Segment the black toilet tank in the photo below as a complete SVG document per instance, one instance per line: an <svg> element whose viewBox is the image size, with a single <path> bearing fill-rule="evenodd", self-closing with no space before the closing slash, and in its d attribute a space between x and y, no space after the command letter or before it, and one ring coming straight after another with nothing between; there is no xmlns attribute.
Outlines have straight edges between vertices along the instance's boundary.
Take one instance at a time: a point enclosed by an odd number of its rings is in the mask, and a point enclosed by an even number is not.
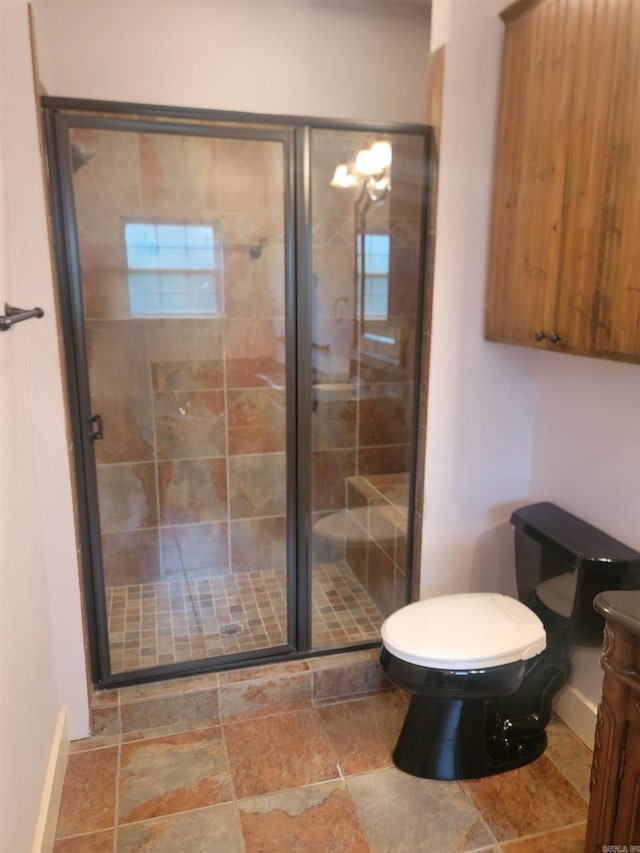
<svg viewBox="0 0 640 853"><path fill-rule="evenodd" d="M552 639L577 645L601 646L604 620L593 608L593 599L598 593L609 590L640 589L640 553L550 502L540 502L517 509L510 518L515 530L515 555L519 598L539 615Z"/></svg>

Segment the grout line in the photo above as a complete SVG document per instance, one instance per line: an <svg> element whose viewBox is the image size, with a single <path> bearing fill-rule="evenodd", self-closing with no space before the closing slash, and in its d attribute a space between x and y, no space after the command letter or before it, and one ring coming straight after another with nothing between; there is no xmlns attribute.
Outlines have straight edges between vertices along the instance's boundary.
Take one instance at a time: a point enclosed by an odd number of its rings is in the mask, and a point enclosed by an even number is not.
<svg viewBox="0 0 640 853"><path fill-rule="evenodd" d="M148 824L165 821L180 815L200 812L216 808L232 805L236 805L238 801L234 800L229 800L197 807L184 809L176 812L171 812L167 814L162 814L127 822L121 828L133 827L137 825ZM83 838L90 833L73 836L65 836L64 840L71 838ZM181 853L190 853L188 851L181 848ZM118 853L116 846L113 853ZM97 830L97 832L103 832L106 830ZM146 850L151 848L144 848Z"/></svg>
<svg viewBox="0 0 640 853"><path fill-rule="evenodd" d="M286 794L303 789L308 789L341 781L341 777L337 776L308 783L301 785L239 798L234 797L229 800L174 812L164 815L158 815L133 821L127 822L126 827L166 820L177 815L194 813L224 806L233 805L237 807L239 804L249 802L254 800ZM87 833L82 833L72 836L64 836L64 840L71 838L79 838L105 831L104 828ZM235 796L235 791L232 783L232 790ZM118 852L114 848L114 853Z"/></svg>
<svg viewBox="0 0 640 853"><path fill-rule="evenodd" d="M542 830L542 831L499 841L497 841L498 844L507 845L512 845L524 841L528 841L538 839L544 839L556 833L584 826L586 827L587 820L585 819L584 820Z"/></svg>
<svg viewBox="0 0 640 853"><path fill-rule="evenodd" d="M284 710L283 709L269 710L264 713L259 712L253 716L253 712L246 712L245 714L229 715L226 717L221 717L221 726L226 726L250 723L254 723L258 721L280 716L316 710L310 700L309 704L304 704L299 707L295 707Z"/></svg>
<svg viewBox="0 0 640 853"><path fill-rule="evenodd" d="M229 412L228 395L230 390L228 380L228 356L227 325L226 321L222 323L221 332L221 339L222 351L221 355L222 367L222 387L224 402L225 436L225 457L226 513L225 519L227 526L227 566L229 573L233 573L232 556L232 540L230 523L231 519L230 467L229 440Z"/></svg>
<svg viewBox="0 0 640 853"><path fill-rule="evenodd" d="M115 842L115 826L113 827L109 827L92 830L88 832L75 833L63 836L56 836L55 841L56 846L60 842L64 842L77 839L87 839L112 830L114 834L114 844L113 853L117 853Z"/></svg>
<svg viewBox="0 0 640 853"><path fill-rule="evenodd" d="M154 482L156 493L156 498L157 542L160 576L164 577L164 566L161 527L161 511L159 466L157 429L156 416L156 402L155 393L153 385L152 362L149 356L149 337L147 333L150 330L145 326L143 333L144 338L145 356L147 364L147 374L148 390L150 398L151 418L151 425L153 445L153 456L151 461L154 467Z"/></svg>
<svg viewBox="0 0 640 853"><path fill-rule="evenodd" d="M229 782L233 802L237 802L237 795L233 775L232 765L227 743L226 738L226 734L224 728L221 723L220 730L221 740L228 770Z"/></svg>
<svg viewBox="0 0 640 853"><path fill-rule="evenodd" d="M295 786L275 791L261 793L250 796L240 798L234 801L238 804L262 798L277 796L304 789L308 789L327 784L341 781L341 776L334 776L328 779L324 779L306 783L302 785Z"/></svg>
<svg viewBox="0 0 640 853"><path fill-rule="evenodd" d="M119 823L120 819L119 808L120 782L121 776L121 761L122 735L120 734L118 746L116 772L115 798L114 807L114 814L113 853L117 853L118 847Z"/></svg>
<svg viewBox="0 0 640 853"><path fill-rule="evenodd" d="M91 752L108 749L112 749L118 746L118 742L119 734L115 734L111 735L90 735L86 738L79 739L76 741L71 741L72 744L95 740L97 741L102 738L113 738L115 742L107 743L101 743L83 748L73 748L69 753L69 757L77 755L82 755Z"/></svg>
<svg viewBox="0 0 640 853"><path fill-rule="evenodd" d="M173 725L180 726L180 723L172 724L160 727L154 727L147 729L139 729L132 732L126 732L122 734L128 739L123 740L123 745L133 744L153 740L193 733L205 732L208 729L221 728L220 723L210 722L216 718L209 718L208 720L184 722L185 728L177 728L173 729ZM202 722L203 726L192 727L192 723ZM161 729L168 729L171 728L171 731L158 731Z"/></svg>

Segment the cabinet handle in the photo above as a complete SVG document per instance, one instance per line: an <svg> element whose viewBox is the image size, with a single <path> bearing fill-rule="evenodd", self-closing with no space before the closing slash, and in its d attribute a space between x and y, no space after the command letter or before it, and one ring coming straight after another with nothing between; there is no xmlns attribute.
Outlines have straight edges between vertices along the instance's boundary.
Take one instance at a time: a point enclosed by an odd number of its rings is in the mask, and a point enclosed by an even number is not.
<svg viewBox="0 0 640 853"><path fill-rule="evenodd" d="M545 339L546 335L542 330L538 330L534 332L534 338L537 342L541 342Z"/></svg>
<svg viewBox="0 0 640 853"><path fill-rule="evenodd" d="M559 335L555 333L551 333L548 338L550 343L554 344L559 342L561 339Z"/></svg>

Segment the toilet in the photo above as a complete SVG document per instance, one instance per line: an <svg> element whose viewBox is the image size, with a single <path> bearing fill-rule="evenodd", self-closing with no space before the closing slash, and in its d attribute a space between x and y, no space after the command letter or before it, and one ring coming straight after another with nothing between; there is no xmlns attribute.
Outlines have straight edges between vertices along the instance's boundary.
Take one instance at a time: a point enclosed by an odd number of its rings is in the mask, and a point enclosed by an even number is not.
<svg viewBox="0 0 640 853"><path fill-rule="evenodd" d="M406 717L392 757L398 768L417 777L446 780L479 778L514 769L533 761L544 752L552 699L570 674L569 649L572 645L601 646L604 621L591 606L598 592L616 589L640 589L640 554L552 503L544 502L523 507L512 514L518 599L497 593L463 593L424 599L405 606L389 616L382 625L381 664L391 681L411 694Z"/></svg>

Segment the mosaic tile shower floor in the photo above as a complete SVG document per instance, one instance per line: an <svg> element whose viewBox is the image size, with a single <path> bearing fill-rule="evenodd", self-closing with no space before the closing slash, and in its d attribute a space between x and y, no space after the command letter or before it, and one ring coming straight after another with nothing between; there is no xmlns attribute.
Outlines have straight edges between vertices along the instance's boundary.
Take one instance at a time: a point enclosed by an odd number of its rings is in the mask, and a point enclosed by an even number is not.
<svg viewBox="0 0 640 853"><path fill-rule="evenodd" d="M286 579L284 571L265 570L193 579L185 579L107 588L107 608L112 668L113 673L282 645L286 642ZM345 563L316 564L313 568L312 608L312 640L314 649L328 649L378 640L383 617L375 604Z"/></svg>

